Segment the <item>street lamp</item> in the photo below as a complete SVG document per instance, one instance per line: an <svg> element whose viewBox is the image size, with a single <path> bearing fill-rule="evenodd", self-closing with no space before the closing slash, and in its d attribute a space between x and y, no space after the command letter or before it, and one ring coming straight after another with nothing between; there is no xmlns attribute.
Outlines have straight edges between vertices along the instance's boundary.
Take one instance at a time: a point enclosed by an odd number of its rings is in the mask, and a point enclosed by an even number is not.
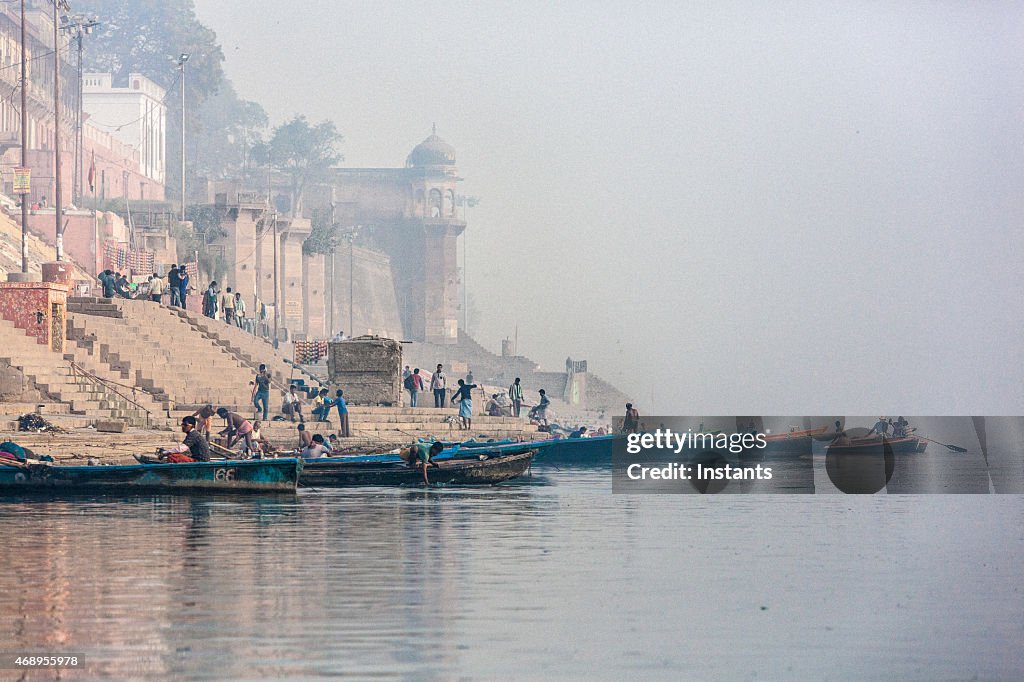
<svg viewBox="0 0 1024 682"><path fill-rule="evenodd" d="M354 242L359 232L362 228L361 224L349 228L346 232L345 236L349 244L349 253L350 257L349 270L349 335L354 337Z"/></svg>
<svg viewBox="0 0 1024 682"><path fill-rule="evenodd" d="M56 261L63 261L63 232L61 162L61 137L60 133L61 123L60 80L60 53L59 18L61 11L70 11L68 0L54 0L53 21L54 61L54 164L55 190L54 194L55 216Z"/></svg>
<svg viewBox="0 0 1024 682"><path fill-rule="evenodd" d="M186 175L186 166L185 162L186 158L185 147L185 88L186 84L185 75L185 65L191 54L182 52L177 63L180 70L181 94L181 204L181 222L185 222L186 204L186 183L185 179Z"/></svg>
<svg viewBox="0 0 1024 682"><path fill-rule="evenodd" d="M73 183L73 197L76 202L80 200L84 193L82 184L83 148L83 54L84 50L83 39L83 34L92 34L92 29L101 24L95 16L74 15L62 17L61 30L69 32L77 42L77 102L75 124L75 153Z"/></svg>

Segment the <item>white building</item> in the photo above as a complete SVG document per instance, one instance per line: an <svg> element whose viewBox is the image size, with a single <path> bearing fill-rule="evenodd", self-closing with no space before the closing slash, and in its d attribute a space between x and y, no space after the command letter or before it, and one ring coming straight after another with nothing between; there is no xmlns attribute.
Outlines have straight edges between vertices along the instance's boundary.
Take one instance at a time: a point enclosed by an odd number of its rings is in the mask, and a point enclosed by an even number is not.
<svg viewBox="0 0 1024 682"><path fill-rule="evenodd" d="M87 73L83 75L83 108L88 117L88 123L110 134L117 139L136 148L140 152L141 173L162 186L165 182L166 148L166 107L163 101L167 91L141 74L133 73L129 74L127 87L113 87L111 74Z"/></svg>

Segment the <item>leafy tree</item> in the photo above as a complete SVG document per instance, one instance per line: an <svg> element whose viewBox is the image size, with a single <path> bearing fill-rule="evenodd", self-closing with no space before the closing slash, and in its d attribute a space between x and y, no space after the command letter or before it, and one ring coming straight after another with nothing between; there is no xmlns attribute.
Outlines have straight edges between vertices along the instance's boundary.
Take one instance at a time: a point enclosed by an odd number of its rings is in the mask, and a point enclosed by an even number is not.
<svg viewBox="0 0 1024 682"><path fill-rule="evenodd" d="M325 120L312 126L303 115L297 115L291 120L275 128L272 137L262 149L268 164L290 175L292 199L291 206L293 215L301 215L303 194L309 184L327 179L329 169L341 161L343 157L337 149L343 138L338 132L333 122Z"/></svg>
<svg viewBox="0 0 1024 682"><path fill-rule="evenodd" d="M258 104L240 99L223 72L224 55L214 31L203 25L195 16L193 0L163 0L159 2L132 0L83 0L75 3L74 11L97 16L101 23L89 38L85 52L87 70L112 73L116 85L126 83L129 72L141 73L167 90L166 166L168 195L175 198L180 191L181 129L181 82L178 61L183 53L190 54L185 66L187 181L190 188L200 188L202 178L230 175L244 169L252 146L260 141L267 122L266 114Z"/></svg>
<svg viewBox="0 0 1024 682"><path fill-rule="evenodd" d="M337 224L331 221L330 209L316 208L311 213L311 234L303 243L303 251L307 254L329 254L338 246L342 238Z"/></svg>
<svg viewBox="0 0 1024 682"><path fill-rule="evenodd" d="M263 134L268 124L268 117L261 105L255 102L240 99L230 81L225 80L219 90L199 106L197 124L190 134L189 153L189 173L198 177L246 177L256 167L253 150L263 144Z"/></svg>

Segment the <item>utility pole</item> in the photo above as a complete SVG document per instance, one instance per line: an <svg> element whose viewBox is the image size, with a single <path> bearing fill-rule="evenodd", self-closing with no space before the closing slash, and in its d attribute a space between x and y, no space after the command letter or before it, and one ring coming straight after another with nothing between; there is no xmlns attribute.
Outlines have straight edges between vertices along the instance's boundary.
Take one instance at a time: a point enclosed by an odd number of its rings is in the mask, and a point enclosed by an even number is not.
<svg viewBox="0 0 1024 682"><path fill-rule="evenodd" d="M21 7L21 123L21 168L27 168L27 137L28 127L27 98L26 94L27 88L26 14L25 7L26 0L21 0ZM22 230L22 273L28 275L28 218L29 212L28 208L29 194L24 192L21 196Z"/></svg>
<svg viewBox="0 0 1024 682"><path fill-rule="evenodd" d="M349 267L349 336L355 336L354 323L354 240L362 226L358 225L353 227L348 231L349 251L350 258Z"/></svg>
<svg viewBox="0 0 1024 682"><path fill-rule="evenodd" d="M186 85L185 72L185 65L190 56L189 53L181 53L178 63L180 70L181 98L181 197L181 222L184 222L186 217L186 181L185 122L185 89Z"/></svg>
<svg viewBox="0 0 1024 682"><path fill-rule="evenodd" d="M354 233L349 236L350 255L349 272L350 270L349 293L349 335L354 336L354 247Z"/></svg>
<svg viewBox="0 0 1024 682"><path fill-rule="evenodd" d="M337 226L335 220L335 210L336 206L335 197L335 189L332 184L331 193L330 213L331 231L331 272L329 296L328 331L328 339L334 336L335 275L335 266L336 262L335 255L337 245L336 242L336 232Z"/></svg>
<svg viewBox="0 0 1024 682"><path fill-rule="evenodd" d="M279 315L278 308L278 246L277 223L277 211L273 215L273 271L274 303L274 337L273 344L274 348L278 348L279 344L278 319Z"/></svg>
<svg viewBox="0 0 1024 682"><path fill-rule="evenodd" d="M77 103L75 115L75 145L73 187L73 200L78 201L84 196L82 167L84 163L83 116L83 61L84 47L83 34L91 34L93 28L100 24L95 17L88 17L81 15L77 15L66 18L60 29L71 32L77 43Z"/></svg>
<svg viewBox="0 0 1024 682"><path fill-rule="evenodd" d="M54 0L53 23L54 53L54 110L55 194L54 201L55 209L56 261L63 261L63 227L62 198L61 129L60 72L60 51L59 18L60 11L70 9L66 0Z"/></svg>

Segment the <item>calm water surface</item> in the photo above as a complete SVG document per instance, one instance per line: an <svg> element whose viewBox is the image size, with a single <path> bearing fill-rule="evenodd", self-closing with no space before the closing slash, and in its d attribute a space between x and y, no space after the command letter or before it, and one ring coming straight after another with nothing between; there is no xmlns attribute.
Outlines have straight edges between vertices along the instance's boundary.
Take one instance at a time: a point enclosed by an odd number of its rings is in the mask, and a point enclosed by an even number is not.
<svg viewBox="0 0 1024 682"><path fill-rule="evenodd" d="M152 497L1 502L0 617L6 650L85 652L89 670L63 673L63 679L222 679L352 677L512 678L517 677L795 679L1020 679L1024 664L1024 596L1019 570L1024 559L1024 498L1016 495L748 495L742 496L612 495L608 469L536 469L531 480L495 488L304 491L297 497L251 499Z"/></svg>

